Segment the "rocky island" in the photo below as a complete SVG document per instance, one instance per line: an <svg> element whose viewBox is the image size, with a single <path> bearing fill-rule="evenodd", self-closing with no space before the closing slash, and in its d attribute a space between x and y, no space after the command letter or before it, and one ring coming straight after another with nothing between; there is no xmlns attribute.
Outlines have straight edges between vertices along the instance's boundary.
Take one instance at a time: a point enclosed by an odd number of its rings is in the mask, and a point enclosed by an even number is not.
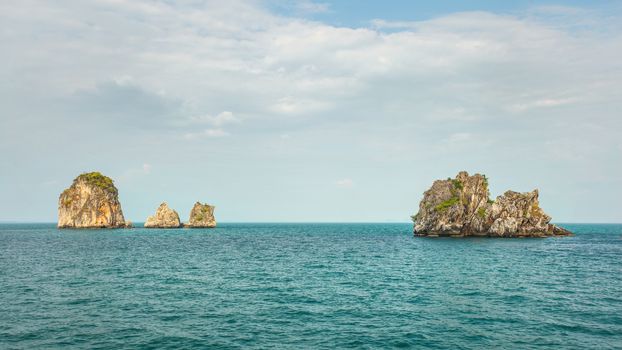
<svg viewBox="0 0 622 350"><path fill-rule="evenodd" d="M148 217L144 225L145 228L178 228L182 226L179 217L178 213L174 210L168 207L167 202L162 202L156 211L155 215Z"/></svg>
<svg viewBox="0 0 622 350"><path fill-rule="evenodd" d="M122 228L131 227L131 223L125 221L118 197L118 191L113 182L109 177L105 176L98 172L92 172L88 173L84 173L75 178L71 186L63 191L59 197L58 212L58 228Z"/></svg>
<svg viewBox="0 0 622 350"><path fill-rule="evenodd" d="M484 175L478 174L471 176L463 170L454 179L436 180L430 189L426 191L419 205L419 212L412 216L414 224L414 235L434 237L443 236L459 237L474 236L499 237L535 237L566 236L573 234L569 231L550 223L551 219L539 206L537 189L530 192L522 193L507 191L493 201L489 197L488 180Z"/></svg>
<svg viewBox="0 0 622 350"><path fill-rule="evenodd" d="M214 216L214 211L215 207L207 204L203 204L199 202L196 202L193 207L190 214L189 222L184 225L184 227L193 228L212 228L216 227L216 222Z"/></svg>

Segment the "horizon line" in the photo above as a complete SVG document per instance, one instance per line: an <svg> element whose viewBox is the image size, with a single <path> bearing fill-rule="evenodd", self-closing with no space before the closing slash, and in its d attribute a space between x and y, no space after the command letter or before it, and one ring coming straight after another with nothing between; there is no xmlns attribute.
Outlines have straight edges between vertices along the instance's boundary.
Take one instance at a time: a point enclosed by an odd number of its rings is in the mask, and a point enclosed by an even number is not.
<svg viewBox="0 0 622 350"><path fill-rule="evenodd" d="M224 221L216 223L220 224L412 224L412 222L404 221ZM9 221L0 220L0 224L57 224L57 221L15 221L7 220ZM622 225L622 222L550 222L553 224L617 224ZM144 224L144 221L136 221L128 220L133 224Z"/></svg>

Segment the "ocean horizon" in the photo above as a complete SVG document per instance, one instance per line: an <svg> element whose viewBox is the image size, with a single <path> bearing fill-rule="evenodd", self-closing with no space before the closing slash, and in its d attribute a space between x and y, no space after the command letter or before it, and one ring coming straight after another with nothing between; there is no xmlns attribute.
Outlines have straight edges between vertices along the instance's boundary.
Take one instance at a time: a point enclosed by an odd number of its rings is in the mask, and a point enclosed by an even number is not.
<svg viewBox="0 0 622 350"><path fill-rule="evenodd" d="M466 349L499 348L614 349L622 347L622 224L560 224L576 233L571 237L535 238L413 238L411 223L220 223L215 229L56 229L55 224L4 224L0 224L0 348L14 349L105 348L184 348L197 347L230 349L249 348L453 348Z"/></svg>
<svg viewBox="0 0 622 350"><path fill-rule="evenodd" d="M229 1L121 0L0 1L0 155L0 350L43 349L613 349L622 350L622 120L622 1L597 0L435 1L241 0Z"/></svg>
<svg viewBox="0 0 622 350"><path fill-rule="evenodd" d="M222 221L218 220L218 225L237 224L403 224L412 225L412 221L331 221ZM560 222L552 221L549 223L562 226L567 225L622 225L620 222ZM53 221L0 221L0 225L7 224L27 225L32 224L39 225L37 224L51 225L55 227L57 223ZM132 228L143 228L144 221L139 221L127 220L135 226ZM61 228L64 229L73 229L71 228ZM163 228L155 228L159 230Z"/></svg>

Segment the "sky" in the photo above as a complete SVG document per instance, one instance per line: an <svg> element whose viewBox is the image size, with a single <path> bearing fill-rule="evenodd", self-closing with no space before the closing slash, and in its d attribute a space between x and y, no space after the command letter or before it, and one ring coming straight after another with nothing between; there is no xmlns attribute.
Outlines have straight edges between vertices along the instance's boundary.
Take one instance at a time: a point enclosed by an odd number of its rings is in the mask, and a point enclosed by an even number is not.
<svg viewBox="0 0 622 350"><path fill-rule="evenodd" d="M307 1L245 0L218 1L66 0L50 1L0 1L0 221L56 222L59 195L79 173L98 170L115 180L126 219L142 223L164 200L186 220L195 201L214 204L219 222L407 222L432 181L455 176L460 170L488 175L493 198L510 189L523 192L539 188L541 207L557 222L622 222L622 19L622 3L611 1Z"/></svg>

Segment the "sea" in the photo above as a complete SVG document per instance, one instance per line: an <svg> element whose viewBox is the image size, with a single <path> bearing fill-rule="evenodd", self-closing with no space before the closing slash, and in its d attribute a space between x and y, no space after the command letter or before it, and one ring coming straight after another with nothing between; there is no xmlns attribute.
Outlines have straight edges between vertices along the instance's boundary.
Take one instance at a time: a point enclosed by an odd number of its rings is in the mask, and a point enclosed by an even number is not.
<svg viewBox="0 0 622 350"><path fill-rule="evenodd" d="M324 223L224 223L213 229L165 229L57 230L53 224L0 224L0 349L368 349L401 348L424 349L622 349L622 224L561 224L577 234L573 237L508 239L474 238L432 238L414 237L409 223Z"/></svg>

